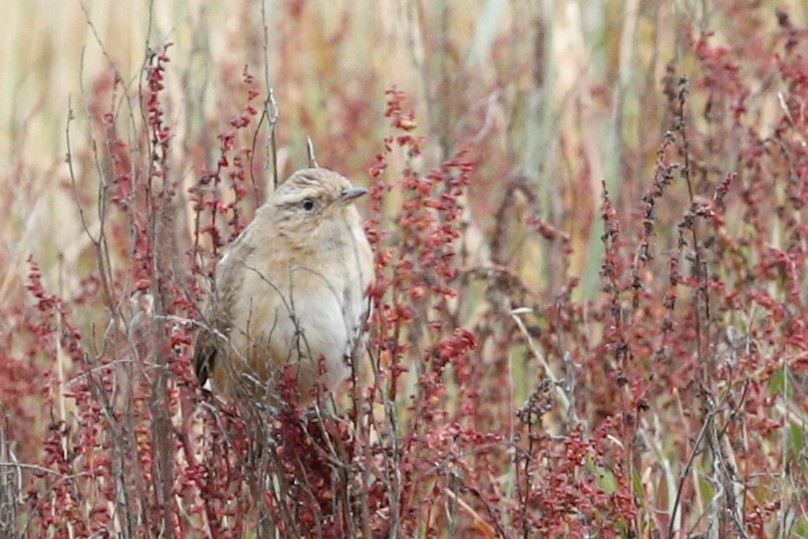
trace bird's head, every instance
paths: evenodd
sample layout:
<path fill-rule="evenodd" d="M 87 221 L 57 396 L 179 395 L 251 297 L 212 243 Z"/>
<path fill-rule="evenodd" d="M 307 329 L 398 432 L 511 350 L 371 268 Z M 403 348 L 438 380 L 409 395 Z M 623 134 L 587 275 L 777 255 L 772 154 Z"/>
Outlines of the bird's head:
<path fill-rule="evenodd" d="M 275 226 L 276 232 L 301 246 L 305 244 L 315 245 L 319 242 L 327 243 L 360 223 L 358 212 L 353 203 L 357 198 L 367 193 L 367 189 L 355 187 L 343 176 L 333 171 L 322 168 L 299 169 L 275 190 L 262 209 Z"/>

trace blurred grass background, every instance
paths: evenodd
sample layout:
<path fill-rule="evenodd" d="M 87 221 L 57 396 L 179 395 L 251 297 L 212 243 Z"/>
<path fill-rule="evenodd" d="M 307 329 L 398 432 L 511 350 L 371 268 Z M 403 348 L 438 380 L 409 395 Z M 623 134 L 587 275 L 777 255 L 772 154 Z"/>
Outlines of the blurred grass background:
<path fill-rule="evenodd" d="M 682 27 L 715 29 L 719 43 L 733 41 L 724 16 L 743 2 L 661 1 L 521 1 L 491 0 L 422 2 L 406 0 L 358 1 L 336 4 L 327 1 L 153 2 L 6 0 L 4 7 L 7 22 L 0 49 L 0 185 L 3 194 L 1 263 L 7 270 L 0 286 L 0 301 L 6 300 L 29 252 L 48 267 L 63 253 L 69 263 L 81 249 L 79 217 L 63 184 L 67 179 L 65 133 L 69 98 L 76 113 L 76 133 L 87 131 L 81 96 L 111 65 L 132 85 L 143 63 L 145 46 L 174 42 L 169 80 L 177 171 L 190 181 L 201 164 L 181 155 L 212 148 L 228 117 L 238 111 L 239 96 L 229 92 L 245 65 L 268 87 L 274 87 L 280 111 L 281 156 L 286 172 L 303 163 L 307 134 L 315 141 L 320 162 L 361 178 L 385 128 L 379 118 L 385 88 L 393 84 L 408 93 L 437 154 L 428 159 L 444 158 L 464 146 L 477 150 L 482 181 L 472 187 L 474 215 L 485 231 L 492 228 L 491 215 L 506 175 L 521 174 L 536 187 L 543 218 L 571 232 L 574 249 L 573 271 L 584 278 L 583 295 L 594 292 L 600 243 L 596 213 L 603 179 L 614 195 L 636 196 L 643 186 L 627 185 L 622 179 L 647 176 L 665 126 L 662 83 L 669 61 L 686 73 L 689 60 L 683 51 Z M 799 1 L 771 2 L 770 17 L 759 21 L 764 35 L 776 26 L 775 7 L 785 4 L 796 26 L 805 24 L 807 5 Z M 528 279 L 536 286 L 554 285 L 551 266 L 529 274 Z M 506 238 L 512 249 L 531 254 L 532 249 L 515 249 L 530 238 Z M 527 254 L 523 264 L 533 266 L 536 257 Z"/>
<path fill-rule="evenodd" d="M 7 301 L 29 253 L 44 263 L 51 287 L 55 273 L 47 271 L 62 254 L 68 264 L 83 250 L 79 220 L 68 192 L 59 186 L 67 180 L 65 131 L 69 98 L 76 113 L 75 133 L 88 132 L 82 97 L 111 65 L 134 86 L 147 47 L 173 41 L 169 81 L 176 170 L 189 184 L 215 146 L 215 134 L 226 129 L 225 121 L 239 110 L 241 96 L 231 91 L 245 65 L 268 87 L 274 87 L 280 111 L 281 163 L 286 172 L 304 162 L 306 135 L 314 139 L 320 162 L 361 178 L 386 128 L 380 120 L 384 88 L 394 85 L 408 93 L 436 154 L 426 158 L 435 161 L 468 146 L 479 163 L 481 181 L 472 186 L 472 209 L 483 230 L 493 228 L 491 216 L 508 175 L 520 174 L 536 188 L 544 219 L 571 233 L 574 250 L 573 271 L 584 279 L 583 294 L 589 297 L 596 285 L 600 245 L 597 215 L 602 179 L 615 195 L 637 196 L 642 186 L 625 184 L 624 178 L 648 177 L 665 124 L 662 84 L 669 61 L 686 73 L 689 60 L 683 50 L 682 27 L 715 29 L 717 41 L 731 43 L 733 27 L 726 25 L 727 12 L 743 2 L 661 1 L 573 1 L 442 0 L 431 2 L 403 0 L 359 1 L 337 4 L 328 1 L 150 2 L 5 0 L 6 23 L 0 53 L 0 189 L 4 192 L 0 262 L 6 269 L 0 288 L 0 301 Z M 796 26 L 805 24 L 807 7 L 799 1 L 771 2 L 770 17 L 757 21 L 764 35 L 776 26 L 775 7 L 785 4 Z M 535 249 L 523 249 L 526 231 L 505 239 L 515 256 L 523 256 L 522 266 L 535 268 Z M 547 261 L 541 271 L 525 275 L 533 286 L 556 286 Z M 79 135 L 77 152 L 87 151 Z M 520 212 L 518 196 L 513 211 Z"/>
<path fill-rule="evenodd" d="M 559 0 L 361 0 L 339 3 L 323 0 L 161 1 L 157 2 L 4 0 L 6 30 L 0 38 L 0 246 L 0 305 L 24 305 L 28 255 L 42 263 L 47 289 L 71 297 L 95 261 L 76 206 L 65 161 L 67 116 L 72 107 L 71 141 L 80 197 L 91 227 L 98 224 L 92 210 L 99 180 L 91 155 L 93 127 L 85 107 L 96 107 L 94 114 L 122 106 L 122 97 L 111 92 L 116 72 L 136 95 L 146 50 L 172 41 L 166 86 L 168 121 L 172 129 L 171 172 L 188 188 L 218 159 L 218 134 L 231 129 L 227 122 L 245 105 L 242 71 L 247 65 L 264 92 L 273 87 L 279 110 L 279 164 L 283 175 L 306 164 L 305 136 L 312 136 L 320 165 L 340 170 L 361 186 L 369 183 L 367 169 L 389 129 L 383 114 L 385 89 L 393 85 L 406 92 L 420 125 L 416 133 L 428 136 L 424 170 L 465 148 L 476 165 L 465 218 L 469 264 L 484 268 L 499 265 L 512 270 L 536 292 L 559 290 L 573 274 L 583 280 L 575 293 L 586 299 L 596 297 L 602 252 L 600 208 L 603 181 L 613 198 L 633 201 L 617 207 L 629 212 L 652 182 L 657 149 L 672 124 L 665 87 L 670 64 L 678 77 L 696 69 L 687 31 L 714 30 L 713 44 L 725 44 L 750 55 L 777 32 L 776 8 L 784 6 L 796 28 L 808 25 L 808 6 L 801 0 L 777 1 Z M 775 89 L 768 87 L 765 76 L 740 65 L 740 77 L 757 91 L 745 122 L 766 127 L 780 111 Z M 542 220 L 569 234 L 573 255 L 569 274 L 561 268 L 560 245 L 542 240 L 526 223 L 537 207 Z M 682 189 L 665 197 L 660 223 L 676 222 L 690 203 Z M 693 93 L 693 122 L 701 122 L 704 94 Z M 717 163 L 717 177 L 736 168 L 735 163 Z M 531 390 L 527 375 L 521 382 L 519 401 Z M 390 174 L 401 173 L 403 161 L 391 163 Z M 268 188 L 269 172 L 264 170 L 264 192 Z M 466 313 L 473 320 L 474 297 Z"/>

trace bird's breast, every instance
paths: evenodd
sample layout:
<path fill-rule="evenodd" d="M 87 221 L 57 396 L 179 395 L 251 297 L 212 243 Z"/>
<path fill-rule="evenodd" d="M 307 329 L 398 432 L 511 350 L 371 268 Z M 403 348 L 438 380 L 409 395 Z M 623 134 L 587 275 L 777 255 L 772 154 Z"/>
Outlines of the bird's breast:
<path fill-rule="evenodd" d="M 351 352 L 361 321 L 364 291 L 367 285 L 353 272 L 342 266 L 321 263 L 314 267 L 301 265 L 274 271 L 256 269 L 246 275 L 243 290 L 251 291 L 241 295 L 241 306 L 236 310 L 244 315 L 232 332 L 241 334 L 245 343 L 253 343 L 251 354 L 265 357 L 252 359 L 277 365 L 293 361 L 317 361 L 323 356 L 327 371 L 340 379 L 346 374 L 344 357 Z"/>

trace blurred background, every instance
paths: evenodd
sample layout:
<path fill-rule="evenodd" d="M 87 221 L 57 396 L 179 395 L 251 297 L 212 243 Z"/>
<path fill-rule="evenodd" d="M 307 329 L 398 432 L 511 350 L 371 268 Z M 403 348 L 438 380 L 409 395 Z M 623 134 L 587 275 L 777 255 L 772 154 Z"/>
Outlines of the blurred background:
<path fill-rule="evenodd" d="M 806 228 L 808 197 L 808 4 L 803 0 L 323 0 L 155 1 L 3 0 L 0 57 L 0 412 L 0 464 L 12 459 L 56 468 L 52 456 L 78 448 L 30 494 L 58 508 L 74 495 L 57 490 L 68 475 L 84 496 L 70 525 L 97 521 L 96 504 L 118 519 L 150 510 L 174 519 L 159 501 L 171 485 L 146 485 L 133 503 L 113 507 L 109 467 L 91 477 L 92 456 L 109 457 L 95 435 L 148 469 L 155 455 L 175 465 L 187 487 L 183 501 L 199 511 L 181 522 L 202 533 L 216 518 L 201 515 L 202 502 L 260 514 L 263 484 L 254 498 L 245 497 L 244 477 L 222 478 L 223 501 L 206 497 L 221 485 L 200 482 L 185 456 L 173 453 L 173 430 L 160 451 L 141 442 L 164 425 L 215 432 L 187 362 L 195 328 L 186 323 L 203 299 L 204 265 L 217 255 L 195 230 L 200 213 L 239 215 L 245 221 L 273 188 L 269 118 L 276 109 L 276 163 L 281 179 L 309 162 L 306 139 L 311 138 L 319 164 L 346 174 L 356 185 L 373 186 L 372 166 L 388 161 L 381 180 L 398 186 L 375 207 L 363 200 L 362 213 L 378 216 L 389 235 L 375 246 L 391 255 L 378 274 L 392 276 L 382 299 L 416 314 L 403 322 L 387 303 L 373 330 L 379 358 L 396 347 L 410 369 L 384 408 L 370 396 L 367 409 L 390 411 L 392 438 L 361 432 L 391 469 L 406 461 L 421 474 L 408 493 L 409 527 L 449 536 L 458 513 L 460 529 L 486 536 L 597 536 L 603 523 L 617 523 L 602 534 L 658 537 L 667 531 L 786 536 L 794 529 L 808 538 L 805 373 L 808 366 Z M 99 365 L 160 362 L 165 348 L 138 349 L 142 321 L 153 313 L 144 290 L 158 287 L 137 272 L 165 283 L 172 319 L 150 320 L 170 341 L 174 371 L 169 385 L 142 386 L 174 405 L 170 419 L 133 398 L 128 422 L 97 434 L 101 406 L 74 387 Z M 429 211 L 403 183 L 459 156 L 474 163 L 467 190 L 440 211 Z M 382 509 L 363 523 L 383 531 L 398 499 L 380 476 L 345 479 L 363 495 L 372 483 Z M 165 159 L 148 143 L 147 99 L 157 94 L 169 140 Z M 37 505 L 18 492 L 17 476 L 0 476 L 0 536 L 5 509 Z M 400 130 L 385 113 L 391 87 L 403 92 L 416 124 Z M 194 191 L 218 165 L 222 177 L 214 203 L 198 211 Z M 400 217 L 414 214 L 451 232 L 416 239 Z M 428 189 L 436 204 L 463 167 L 446 165 Z M 390 143 L 390 134 L 423 137 L 420 154 Z M 148 90 L 155 55 L 165 52 L 162 88 Z M 199 443 L 211 478 L 224 469 L 204 439 Z M 163 225 L 165 245 L 144 246 L 142 229 Z M 247 161 L 249 197 L 230 193 L 243 163 Z M 151 214 L 152 179 L 167 193 L 165 205 Z M 444 254 L 445 274 L 434 278 L 434 248 Z M 459 294 L 425 294 L 436 280 Z M 167 263 L 153 274 L 143 259 L 153 255 Z M 239 224 L 217 221 L 226 242 Z M 33 510 L 42 531 L 61 527 Z M 434 375 L 433 393 L 421 394 L 424 373 Z M 408 453 L 392 452 L 389 440 L 409 442 Z M 423 409 L 436 413 L 433 423 L 419 423 Z M 465 469 L 452 476 L 435 461 Z M 100 399 L 115 385 L 105 377 Z"/>
<path fill-rule="evenodd" d="M 758 41 L 738 40 L 739 32 L 752 27 L 761 40 L 771 40 L 777 27 L 776 7 L 784 7 L 796 26 L 804 25 L 807 7 L 803 2 L 755 2 L 756 9 L 737 15 L 747 2 L 603 0 L 575 1 L 441 0 L 434 2 L 399 0 L 334 2 L 312 0 L 216 2 L 170 1 L 150 2 L 7 0 L 3 6 L 7 23 L 0 49 L 0 179 L 3 230 L 0 263 L 6 270 L 0 290 L 0 301 L 6 300 L 29 253 L 49 267 L 60 252 L 69 266 L 83 249 L 79 221 L 70 193 L 62 188 L 68 178 L 65 164 L 67 112 L 73 109 L 74 152 L 88 152 L 88 102 L 99 108 L 114 101 L 110 77 L 120 76 L 130 90 L 137 87 L 147 48 L 173 42 L 166 80 L 170 121 L 173 125 L 172 171 L 188 185 L 215 160 L 216 137 L 245 102 L 243 92 L 235 91 L 246 65 L 264 90 L 273 87 L 280 114 L 278 127 L 280 168 L 287 173 L 305 162 L 305 136 L 312 137 L 321 164 L 344 171 L 361 185 L 386 127 L 381 118 L 385 89 L 394 85 L 406 92 L 419 120 L 419 132 L 431 141 L 426 159 L 432 164 L 465 148 L 480 169 L 471 187 L 472 217 L 484 232 L 494 230 L 493 213 L 505 194 L 501 188 L 521 177 L 531 188 L 546 220 L 573 235 L 575 273 L 585 278 L 582 292 L 589 297 L 595 290 L 600 242 L 596 215 L 603 180 L 616 196 L 636 196 L 641 185 L 625 178 L 648 178 L 662 134 L 669 128 L 664 85 L 667 65 L 684 75 L 694 64 L 686 32 L 715 31 L 712 43 L 752 49 Z M 513 228 L 503 248 L 512 251 L 529 239 Z M 551 266 L 529 277 L 535 285 L 553 285 Z M 513 210 L 518 217 L 522 195 L 513 200 Z"/>

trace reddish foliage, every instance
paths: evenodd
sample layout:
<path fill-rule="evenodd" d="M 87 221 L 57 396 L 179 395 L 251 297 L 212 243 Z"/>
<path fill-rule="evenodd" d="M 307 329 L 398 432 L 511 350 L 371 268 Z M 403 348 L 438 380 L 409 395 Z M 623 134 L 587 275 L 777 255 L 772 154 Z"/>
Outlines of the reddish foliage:
<path fill-rule="evenodd" d="M 90 111 L 108 142 L 98 155 L 111 179 L 99 203 L 103 232 L 92 237 L 95 269 L 71 299 L 45 290 L 39 265 L 31 259 L 27 288 L 30 303 L 2 308 L 13 332 L 0 333 L 0 402 L 7 421 L 0 430 L 0 518 L 6 515 L 9 468 L 22 477 L 13 507 L 25 518 L 19 536 L 240 537 L 260 533 L 310 537 L 397 536 L 559 537 L 684 535 L 712 528 L 722 536 L 771 534 L 788 517 L 804 521 L 808 490 L 801 425 L 808 358 L 806 295 L 808 231 L 804 216 L 808 195 L 808 67 L 804 61 L 805 37 L 782 11 L 774 42 L 718 47 L 708 33 L 692 33 L 689 43 L 698 66 L 690 81 L 671 66 L 664 81 L 669 121 L 647 179 L 635 178 L 638 200 L 602 185 L 602 246 L 597 293 L 584 299 L 572 263 L 579 230 L 545 216 L 531 182 L 508 169 L 497 187 L 479 172 L 497 170 L 491 149 L 467 132 L 456 153 L 426 168 L 432 148 L 401 90 L 388 89 L 384 111 L 390 130 L 368 170 L 372 182 L 366 231 L 376 254 L 366 366 L 355 366 L 350 385 L 335 396 L 336 406 L 303 411 L 289 399 L 276 409 L 227 401 L 200 388 L 190 365 L 203 290 L 211 289 L 217 255 L 242 230 L 263 194 L 253 177 L 260 88 L 246 67 L 241 74 L 242 108 L 215 139 L 213 165 L 196 163 L 199 174 L 186 199 L 174 166 L 173 126 L 167 118 L 168 45 L 152 53 L 146 66 L 139 131 L 122 136 L 115 114 L 101 105 L 109 93 L 126 92 L 117 76 L 100 79 Z M 538 292 L 512 255 L 508 235 L 519 223 L 547 256 L 551 285 Z M 748 80 L 765 77 L 778 81 L 780 106 L 768 133 L 748 116 L 756 98 Z M 470 212 L 488 208 L 497 221 L 473 247 Z M 347 93 L 336 95 L 351 111 L 363 105 Z M 281 383 L 281 394 L 295 395 L 294 376 Z M 482 187 L 493 191 L 485 201 L 472 197 Z M 35 422 L 48 428 L 29 437 L 27 430 Z"/>

